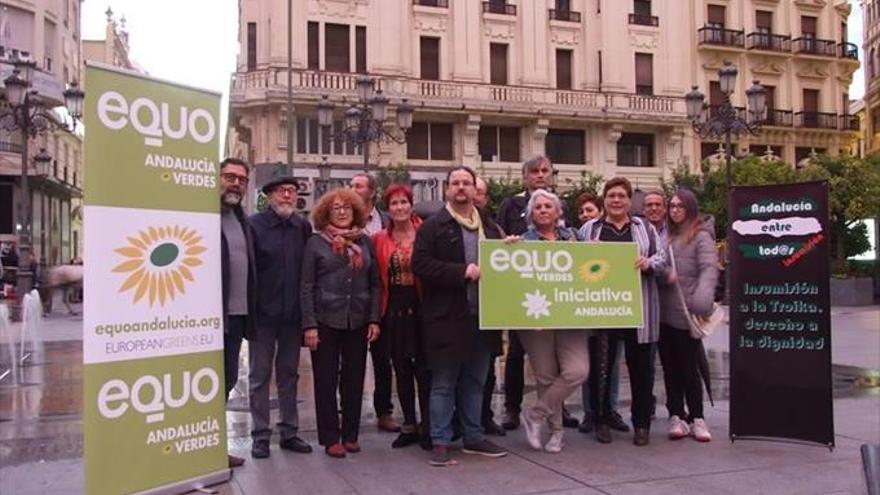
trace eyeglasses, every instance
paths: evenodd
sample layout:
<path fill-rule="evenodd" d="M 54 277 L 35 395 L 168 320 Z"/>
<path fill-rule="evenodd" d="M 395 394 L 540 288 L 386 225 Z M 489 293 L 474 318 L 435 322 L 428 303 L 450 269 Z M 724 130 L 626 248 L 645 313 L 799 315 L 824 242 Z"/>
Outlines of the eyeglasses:
<path fill-rule="evenodd" d="M 243 185 L 247 185 L 250 179 L 246 176 L 227 172 L 220 175 L 224 182 L 235 184 L 236 183 Z"/>
<path fill-rule="evenodd" d="M 342 204 L 344 205 L 334 205 L 332 206 L 332 210 L 334 213 L 338 213 L 346 211 L 353 211 L 353 209 L 352 205 L 346 204 Z"/>
<path fill-rule="evenodd" d="M 282 195 L 295 195 L 297 192 L 297 188 L 294 186 L 279 186 L 274 189 L 274 192 L 276 192 Z"/>
<path fill-rule="evenodd" d="M 685 207 L 683 203 L 670 203 L 669 208 L 670 209 L 685 209 Z"/>

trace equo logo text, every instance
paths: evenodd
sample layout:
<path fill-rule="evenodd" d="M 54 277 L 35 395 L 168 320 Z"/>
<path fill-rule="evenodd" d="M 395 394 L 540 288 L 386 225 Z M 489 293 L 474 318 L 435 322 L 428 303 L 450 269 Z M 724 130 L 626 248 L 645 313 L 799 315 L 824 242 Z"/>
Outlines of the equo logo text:
<path fill-rule="evenodd" d="M 220 380 L 215 370 L 205 367 L 193 373 L 184 370 L 180 382 L 174 382 L 171 374 L 167 373 L 160 378 L 152 375 L 141 376 L 130 386 L 122 379 L 110 379 L 98 391 L 97 404 L 100 414 L 107 419 L 116 419 L 125 414 L 129 407 L 146 416 L 147 424 L 163 421 L 166 407 L 174 409 L 184 407 L 189 401 L 191 397 L 200 403 L 207 403 L 215 398 L 220 388 Z"/>
<path fill-rule="evenodd" d="M 165 101 L 158 104 L 147 97 L 140 97 L 129 103 L 122 94 L 114 91 L 107 91 L 100 96 L 97 104 L 98 116 L 103 125 L 114 130 L 122 130 L 130 122 L 133 128 L 144 137 L 144 145 L 160 147 L 163 143 L 163 138 L 182 139 L 188 134 L 197 142 L 205 144 L 213 140 L 216 133 L 216 124 L 211 113 L 201 107 L 190 111 L 185 105 L 178 108 L 173 120 L 176 124 L 176 129 L 172 124 L 172 110 Z"/>
<path fill-rule="evenodd" d="M 518 249 L 510 251 L 499 249 L 490 254 L 490 265 L 494 271 L 503 272 L 512 269 L 520 274 L 525 278 L 530 278 L 536 273 L 552 272 L 561 273 L 569 272 L 573 268 L 574 261 L 571 255 L 565 251 L 546 251 L 540 252 L 536 250 Z"/>

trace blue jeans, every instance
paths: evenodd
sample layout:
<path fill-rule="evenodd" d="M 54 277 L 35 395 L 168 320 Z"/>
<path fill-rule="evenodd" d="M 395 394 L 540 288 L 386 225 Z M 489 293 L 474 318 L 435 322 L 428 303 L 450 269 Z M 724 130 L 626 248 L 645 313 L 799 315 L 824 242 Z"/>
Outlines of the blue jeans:
<path fill-rule="evenodd" d="M 471 353 L 454 363 L 447 363 L 431 367 L 430 413 L 430 431 L 433 445 L 447 446 L 451 441 L 453 433 L 452 422 L 453 412 L 457 408 L 462 427 L 463 443 L 470 446 L 482 440 L 481 414 L 484 386 L 491 360 L 490 350 L 479 340 L 479 344 Z"/>
<path fill-rule="evenodd" d="M 231 315 L 226 317 L 226 327 L 224 330 L 224 359 L 225 389 L 227 402 L 230 393 L 234 388 L 238 380 L 239 366 L 239 358 L 240 350 L 245 331 L 246 323 L 246 316 Z"/>
<path fill-rule="evenodd" d="M 622 341 L 616 340 L 610 344 L 617 346 L 614 362 L 613 361 L 610 377 L 610 407 L 612 411 L 616 410 L 618 405 L 619 387 L 620 361 Z M 590 381 L 597 379 L 598 370 L 594 371 L 595 367 L 591 365 L 588 379 L 582 383 L 582 395 L 583 409 L 585 414 L 592 414 L 593 408 L 590 402 Z M 595 345 L 595 337 L 588 337 L 588 346 Z"/>

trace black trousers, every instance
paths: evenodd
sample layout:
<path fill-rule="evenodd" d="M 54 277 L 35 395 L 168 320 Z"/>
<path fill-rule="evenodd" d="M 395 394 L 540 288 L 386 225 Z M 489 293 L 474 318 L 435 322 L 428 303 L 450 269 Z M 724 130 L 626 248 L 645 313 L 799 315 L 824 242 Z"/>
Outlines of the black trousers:
<path fill-rule="evenodd" d="M 226 401 L 228 401 L 230 392 L 233 390 L 238 381 L 239 367 L 239 358 L 241 346 L 245 331 L 246 323 L 246 316 L 234 315 L 226 316 L 226 327 L 224 331 L 224 364 Z"/>
<path fill-rule="evenodd" d="M 325 446 L 341 442 L 355 442 L 358 438 L 366 360 L 367 344 L 366 327 L 355 329 L 336 329 L 320 325 L 318 330 L 319 334 L 319 344 L 316 351 L 311 353 L 314 382 L 317 423 L 319 444 Z M 336 391 L 338 385 L 341 398 L 342 421 L 340 426 Z"/>
<path fill-rule="evenodd" d="M 484 391 L 482 408 L 481 421 L 484 426 L 488 423 L 494 420 L 494 414 L 491 407 L 492 399 L 496 383 L 495 364 L 496 357 L 494 354 L 491 358 L 486 381 L 484 387 Z"/>
<path fill-rule="evenodd" d="M 504 389 L 505 393 L 505 410 L 511 413 L 518 414 L 521 410 L 524 388 L 524 350 L 518 336 L 518 332 L 512 332 L 508 331 L 508 353 L 506 359 L 504 375 L 505 379 Z"/>
<path fill-rule="evenodd" d="M 667 397 L 666 405 L 670 415 L 674 415 L 689 422 L 696 418 L 703 418 L 703 390 L 697 362 L 699 347 L 699 341 L 690 337 L 688 330 L 661 324 L 659 349 Z M 689 414 L 685 412 L 685 400 Z"/>
<path fill-rule="evenodd" d="M 392 374 L 391 351 L 390 339 L 385 334 L 385 332 L 381 332 L 379 338 L 369 346 L 374 376 L 374 382 L 373 405 L 377 418 L 382 416 L 391 414 L 393 407 L 391 399 L 392 391 Z"/>
<path fill-rule="evenodd" d="M 609 344 L 618 339 L 623 341 L 625 350 L 625 358 L 629 376 L 632 399 L 631 412 L 632 423 L 637 428 L 649 428 L 653 398 L 652 344 L 639 344 L 637 340 L 637 330 L 631 330 L 620 330 L 598 331 L 596 337 L 596 345 L 590 347 L 590 363 L 598 371 L 596 380 L 590 383 L 591 404 L 597 404 L 597 409 L 594 413 L 596 423 L 605 424 L 609 422 L 613 411 L 610 406 L 610 366 L 615 360 L 618 346 Z"/>

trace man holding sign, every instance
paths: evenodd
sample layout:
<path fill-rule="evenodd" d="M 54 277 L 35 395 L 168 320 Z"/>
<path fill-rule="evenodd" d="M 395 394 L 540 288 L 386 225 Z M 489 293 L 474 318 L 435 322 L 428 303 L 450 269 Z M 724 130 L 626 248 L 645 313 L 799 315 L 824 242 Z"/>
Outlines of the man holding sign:
<path fill-rule="evenodd" d="M 424 283 L 423 314 L 426 354 L 431 373 L 430 424 L 433 449 L 430 463 L 438 467 L 456 464 L 450 457 L 448 446 L 452 438 L 452 414 L 457 404 L 463 432 L 464 452 L 499 458 L 508 454 L 505 450 L 484 439 L 480 420 L 484 386 L 491 355 L 500 345 L 499 332 L 481 332 L 478 325 L 478 285 L 481 271 L 478 262 L 480 241 L 486 239 L 500 239 L 500 229 L 490 218 L 474 206 L 476 174 L 470 169 L 462 166 L 451 169 L 447 177 L 447 202 L 445 208 L 427 220 L 419 230 L 416 238 L 412 262 L 413 271 Z"/>

